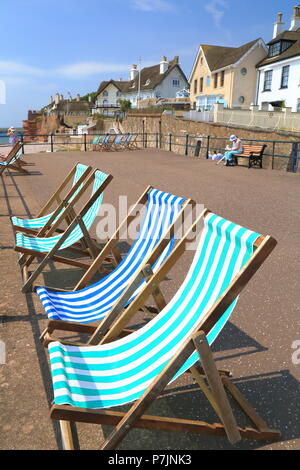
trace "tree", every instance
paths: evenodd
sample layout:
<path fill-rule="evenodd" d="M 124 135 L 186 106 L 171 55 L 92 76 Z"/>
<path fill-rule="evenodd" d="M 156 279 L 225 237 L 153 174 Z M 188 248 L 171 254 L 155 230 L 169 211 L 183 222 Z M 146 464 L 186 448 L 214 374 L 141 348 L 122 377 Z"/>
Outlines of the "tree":
<path fill-rule="evenodd" d="M 131 101 L 129 100 L 124 99 L 119 101 L 120 108 L 123 113 L 126 113 L 131 107 Z"/>

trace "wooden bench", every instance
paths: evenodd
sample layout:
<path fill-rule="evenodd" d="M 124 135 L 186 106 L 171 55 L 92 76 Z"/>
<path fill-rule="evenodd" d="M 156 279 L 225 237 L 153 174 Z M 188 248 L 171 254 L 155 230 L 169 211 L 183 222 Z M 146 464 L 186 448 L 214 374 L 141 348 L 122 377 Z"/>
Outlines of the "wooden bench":
<path fill-rule="evenodd" d="M 264 152 L 267 146 L 268 145 L 259 145 L 243 144 L 243 153 L 235 155 L 233 155 L 233 159 L 235 160 L 235 164 L 238 165 L 238 158 L 248 158 L 248 168 L 255 167 L 262 168 L 262 160 Z"/>

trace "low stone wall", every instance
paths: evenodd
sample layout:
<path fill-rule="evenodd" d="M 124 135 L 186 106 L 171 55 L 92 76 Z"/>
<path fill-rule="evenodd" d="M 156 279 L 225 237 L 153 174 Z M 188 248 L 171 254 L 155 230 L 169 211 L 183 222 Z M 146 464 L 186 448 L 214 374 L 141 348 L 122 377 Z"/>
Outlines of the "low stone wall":
<path fill-rule="evenodd" d="M 186 134 L 197 137 L 189 139 L 189 145 L 195 145 L 197 140 L 202 140 L 204 146 L 206 146 L 207 136 L 211 136 L 211 149 L 215 148 L 224 151 L 225 146 L 229 143 L 228 139 L 230 135 L 234 134 L 245 140 L 257 140 L 257 144 L 265 142 L 268 146 L 265 152 L 266 154 L 263 160 L 263 168 L 270 169 L 287 170 L 290 163 L 290 158 L 277 157 L 273 158 L 273 141 L 281 141 L 275 144 L 275 155 L 284 155 L 290 157 L 292 150 L 292 144 L 287 142 L 300 142 L 299 136 L 289 132 L 276 132 L 254 128 L 249 129 L 241 126 L 222 125 L 217 123 L 212 123 L 186 120 L 173 117 L 169 115 L 162 115 L 161 118 L 148 116 L 137 117 L 129 116 L 121 122 L 125 132 L 138 133 L 161 133 L 166 135 L 162 140 L 162 148 L 169 149 L 169 142 L 168 135 L 172 133 L 172 151 L 177 153 L 184 154 L 185 150 Z M 156 136 L 149 136 L 147 146 L 151 147 L 156 147 Z M 188 148 L 188 156 L 194 156 L 195 148 Z M 202 149 L 200 153 L 200 158 L 206 158 L 206 150 Z M 214 138 L 219 138 L 224 140 L 214 141 Z"/>

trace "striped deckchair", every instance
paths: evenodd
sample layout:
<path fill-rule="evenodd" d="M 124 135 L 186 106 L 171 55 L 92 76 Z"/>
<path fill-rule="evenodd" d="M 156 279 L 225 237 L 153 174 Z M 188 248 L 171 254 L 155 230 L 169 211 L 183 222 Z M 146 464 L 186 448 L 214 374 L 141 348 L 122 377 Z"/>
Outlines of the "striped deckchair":
<path fill-rule="evenodd" d="M 23 145 L 21 142 L 17 142 L 14 146 L 9 153 L 5 161 L 0 161 L 0 176 L 3 174 L 6 169 L 10 169 L 19 172 L 26 174 L 29 174 L 29 172 L 23 168 L 20 158 L 22 153 L 21 150 Z"/>
<path fill-rule="evenodd" d="M 11 217 L 12 226 L 15 231 L 41 236 L 48 231 L 50 227 L 57 223 L 59 225 L 60 218 L 66 207 L 70 205 L 71 201 L 74 205 L 87 187 L 83 183 L 92 168 L 81 163 L 77 163 L 44 206 L 35 219 L 23 219 L 15 216 Z M 63 193 L 73 177 L 72 188 L 65 195 Z M 53 205 L 56 205 L 56 209 L 52 212 L 48 214 L 47 213 Z M 70 213 L 67 219 L 69 223 L 71 222 Z"/>
<path fill-rule="evenodd" d="M 137 272 L 149 263 L 155 273 L 172 251 L 175 243 L 174 226 L 180 222 L 189 205 L 193 206 L 193 201 L 186 199 L 152 188 L 147 188 L 140 201 L 147 199 L 147 205 L 140 231 L 130 250 L 113 271 L 96 283 L 84 289 L 78 287 L 85 284 L 91 277 L 91 272 L 85 277 L 84 284 L 80 283 L 73 292 L 56 292 L 45 287 L 37 287 L 36 291 L 49 318 L 62 321 L 49 322 L 49 326 L 42 335 L 43 340 L 48 341 L 48 335 L 54 331 L 54 325 L 61 327 L 58 329 L 71 328 L 65 322 L 86 323 L 99 321 L 108 316 L 110 322 L 114 315 L 112 308 L 119 299 L 135 277 Z M 142 275 L 131 287 L 132 291 L 127 300 L 127 305 L 135 298 L 145 285 L 145 281 Z M 92 273 L 96 272 L 111 248 L 110 241 L 103 251 L 93 263 Z M 160 292 L 157 288 L 153 295 L 159 310 L 164 307 L 165 303 Z M 123 231 L 126 221 L 125 221 L 112 239 L 118 239 L 118 234 Z M 149 275 L 149 271 L 143 271 L 145 279 Z M 97 341 L 97 333 L 90 341 Z M 130 214 L 126 220 L 132 218 Z"/>
<path fill-rule="evenodd" d="M 113 143 L 111 147 L 111 149 L 117 151 L 121 149 L 123 144 L 123 142 L 125 142 L 127 138 L 127 135 L 123 134 L 119 134 L 121 135 L 117 135 L 117 136 Z"/>
<path fill-rule="evenodd" d="M 231 316 L 238 299 L 239 294 L 276 245 L 276 241 L 269 236 L 262 236 L 205 210 L 204 215 L 204 227 L 198 239 L 195 255 L 185 280 L 173 298 L 157 316 L 143 327 L 120 339 L 112 341 L 120 332 L 121 319 L 117 321 L 99 345 L 86 347 L 70 346 L 55 341 L 48 345 L 54 393 L 54 404 L 51 409 L 51 418 L 60 421 L 65 448 L 74 448 L 75 422 L 84 422 L 117 426 L 100 449 L 107 450 L 115 448 L 133 427 L 190 433 L 216 435 L 227 435 L 232 444 L 243 438 L 265 440 L 279 439 L 279 431 L 271 430 L 245 399 L 235 385 L 230 381 L 228 372 L 217 370 L 209 347 L 219 335 Z M 220 419 L 221 423 L 209 424 L 203 421 L 143 415 L 155 399 L 161 395 L 166 387 L 186 371 L 190 371 L 196 380 Z M 137 311 L 152 288 L 151 284 L 160 282 L 185 249 L 195 228 L 195 225 L 177 245 L 172 255 L 148 281 L 147 286 L 127 309 Z M 226 393 L 226 388 L 257 428 L 238 427 Z M 109 408 L 131 404 L 127 412 L 113 411 Z"/>
<path fill-rule="evenodd" d="M 96 169 L 88 179 L 87 183 L 87 187 L 93 182 L 92 192 L 89 200 L 84 206 L 77 216 L 71 202 L 71 206 L 74 213 L 73 219 L 65 231 L 58 235 L 42 237 L 31 237 L 27 236 L 22 233 L 16 233 L 16 240 L 15 251 L 26 255 L 25 259 L 21 256 L 20 261 L 24 282 L 21 292 L 27 292 L 30 288 L 35 280 L 50 260 L 56 261 L 84 269 L 88 269 L 90 265 L 76 260 L 57 256 L 58 251 L 66 249 L 74 248 L 78 242 L 83 241 L 85 242 L 89 253 L 92 258 L 96 258 L 100 250 L 89 236 L 89 231 L 98 213 L 103 197 L 103 192 L 112 179 L 112 176 L 104 173 Z M 28 267 L 35 258 L 42 258 L 42 261 L 31 275 L 28 277 Z M 65 211 L 69 210 L 67 205 Z M 65 212 L 62 217 L 65 218 Z"/>

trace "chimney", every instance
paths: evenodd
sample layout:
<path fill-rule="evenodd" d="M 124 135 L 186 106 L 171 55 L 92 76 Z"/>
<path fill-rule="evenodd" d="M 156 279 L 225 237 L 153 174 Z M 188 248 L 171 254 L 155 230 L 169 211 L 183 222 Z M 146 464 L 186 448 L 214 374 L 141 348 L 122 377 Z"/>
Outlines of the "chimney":
<path fill-rule="evenodd" d="M 50 99 L 50 104 L 53 104 L 53 97 L 51 94 Z"/>
<path fill-rule="evenodd" d="M 63 101 L 64 99 L 64 97 L 62 93 L 60 96 L 60 101 Z"/>
<path fill-rule="evenodd" d="M 59 104 L 60 98 L 60 96 L 57 92 L 55 95 L 55 103 L 56 105 Z"/>
<path fill-rule="evenodd" d="M 173 60 L 174 64 L 175 64 L 179 65 L 179 56 L 175 56 Z"/>
<path fill-rule="evenodd" d="M 135 64 L 133 64 L 130 70 L 130 80 L 134 80 L 135 78 L 138 74 L 137 65 Z"/>
<path fill-rule="evenodd" d="M 77 94 L 76 97 L 76 101 L 79 102 L 80 100 L 80 94 Z"/>
<path fill-rule="evenodd" d="M 290 31 L 296 31 L 299 27 L 300 29 L 300 5 L 294 7 L 294 13 L 292 18 L 291 23 Z"/>
<path fill-rule="evenodd" d="M 160 63 L 160 74 L 164 74 L 168 69 L 168 64 L 166 56 L 164 56 L 163 55 L 162 60 Z"/>
<path fill-rule="evenodd" d="M 278 17 L 277 22 L 275 22 L 274 26 L 273 39 L 275 38 L 284 31 L 285 22 L 284 24 L 282 21 L 283 14 L 280 12 L 279 14 L 278 12 Z"/>

